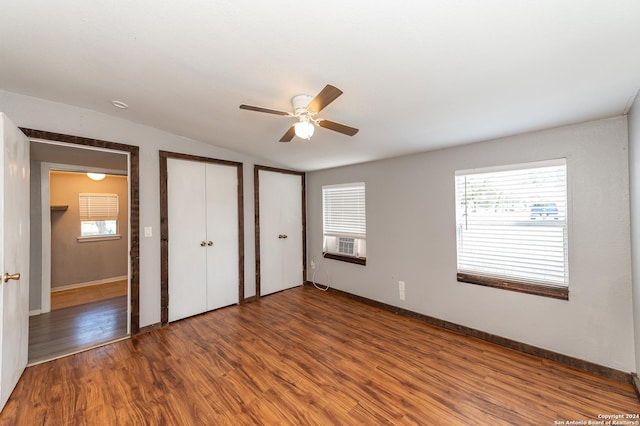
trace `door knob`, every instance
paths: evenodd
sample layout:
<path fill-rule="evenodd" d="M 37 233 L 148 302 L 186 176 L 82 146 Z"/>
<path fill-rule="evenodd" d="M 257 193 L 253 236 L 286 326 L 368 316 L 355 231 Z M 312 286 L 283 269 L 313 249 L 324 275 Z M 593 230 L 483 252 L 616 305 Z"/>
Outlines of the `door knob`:
<path fill-rule="evenodd" d="M 10 280 L 19 280 L 20 278 L 20 273 L 10 274 L 9 273 L 5 273 L 4 278 L 4 282 L 6 283 Z"/>
<path fill-rule="evenodd" d="M 201 241 L 200 245 L 201 247 L 205 247 L 206 246 L 206 242 L 205 241 Z"/>
<path fill-rule="evenodd" d="M 285 234 L 281 234 L 277 237 L 280 239 L 285 239 L 289 237 Z"/>
<path fill-rule="evenodd" d="M 212 241 L 208 241 L 207 246 L 213 246 L 213 242 Z"/>
<path fill-rule="evenodd" d="M 285 233 L 283 236 L 284 239 L 288 238 L 288 237 Z"/>

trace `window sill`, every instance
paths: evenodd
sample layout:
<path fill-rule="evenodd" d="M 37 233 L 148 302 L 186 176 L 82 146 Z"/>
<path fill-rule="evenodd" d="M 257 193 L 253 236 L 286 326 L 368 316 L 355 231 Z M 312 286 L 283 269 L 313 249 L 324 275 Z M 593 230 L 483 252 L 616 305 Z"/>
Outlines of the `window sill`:
<path fill-rule="evenodd" d="M 336 254 L 332 253 L 324 252 L 323 254 L 323 258 L 336 260 L 345 262 L 350 263 L 362 265 L 366 265 L 366 258 L 355 257 Z"/>
<path fill-rule="evenodd" d="M 90 242 L 106 241 L 113 240 L 117 240 L 121 239 L 121 235 L 119 234 L 113 234 L 115 235 L 110 235 L 88 236 L 83 236 L 77 237 L 77 242 L 81 243 Z"/>
<path fill-rule="evenodd" d="M 457 273 L 457 281 L 467 283 L 480 285 L 495 288 L 519 292 L 564 300 L 569 300 L 569 290 L 565 287 L 548 286 L 500 279 L 486 277 L 462 273 Z"/>

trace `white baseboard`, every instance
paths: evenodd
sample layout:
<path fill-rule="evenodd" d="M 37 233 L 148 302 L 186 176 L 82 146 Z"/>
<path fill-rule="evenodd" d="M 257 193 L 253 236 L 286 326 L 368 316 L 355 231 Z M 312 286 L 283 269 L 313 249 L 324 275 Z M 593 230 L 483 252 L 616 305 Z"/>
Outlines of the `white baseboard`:
<path fill-rule="evenodd" d="M 37 310 L 33 310 L 29 311 L 29 316 L 33 316 L 40 315 L 41 313 L 41 309 L 35 309 Z"/>
<path fill-rule="evenodd" d="M 92 281 L 72 284 L 63 286 L 52 287 L 50 292 L 56 292 L 73 289 L 92 286 L 103 284 L 115 281 L 127 280 L 129 276 L 125 275 L 125 276 L 114 277 Z"/>

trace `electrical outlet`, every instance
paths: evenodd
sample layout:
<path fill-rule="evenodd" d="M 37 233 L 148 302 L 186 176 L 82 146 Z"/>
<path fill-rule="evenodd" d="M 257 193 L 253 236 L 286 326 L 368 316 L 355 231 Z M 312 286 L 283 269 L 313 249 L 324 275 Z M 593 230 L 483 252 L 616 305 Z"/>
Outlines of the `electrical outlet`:
<path fill-rule="evenodd" d="M 152 227 L 148 226 L 145 226 L 144 229 L 144 237 L 148 238 L 151 237 L 152 237 Z"/>
<path fill-rule="evenodd" d="M 398 281 L 399 291 L 399 296 L 400 300 L 405 300 L 405 282 L 403 281 Z"/>
<path fill-rule="evenodd" d="M 315 262 L 312 260 L 311 259 L 310 265 L 312 270 L 315 269 Z"/>

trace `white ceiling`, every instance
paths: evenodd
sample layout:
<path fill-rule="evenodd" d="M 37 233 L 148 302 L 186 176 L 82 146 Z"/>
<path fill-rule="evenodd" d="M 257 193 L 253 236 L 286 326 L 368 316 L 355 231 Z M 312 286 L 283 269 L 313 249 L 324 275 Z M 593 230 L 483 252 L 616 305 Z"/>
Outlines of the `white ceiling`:
<path fill-rule="evenodd" d="M 4 0 L 0 6 L 0 89 L 83 107 L 267 159 L 295 169 L 313 170 L 462 144 L 625 113 L 640 87 L 640 0 L 481 0 L 359 1 L 331 0 L 311 2 L 276 0 L 135 0 L 88 1 L 84 0 Z M 315 95 L 329 82 L 345 93 L 320 113 L 321 117 L 361 129 L 354 138 L 319 128 L 311 141 L 277 142 L 293 119 L 238 109 L 240 103 L 290 111 L 290 98 L 297 94 Z M 114 99 L 129 103 L 129 110 L 118 110 L 109 103 Z"/>

